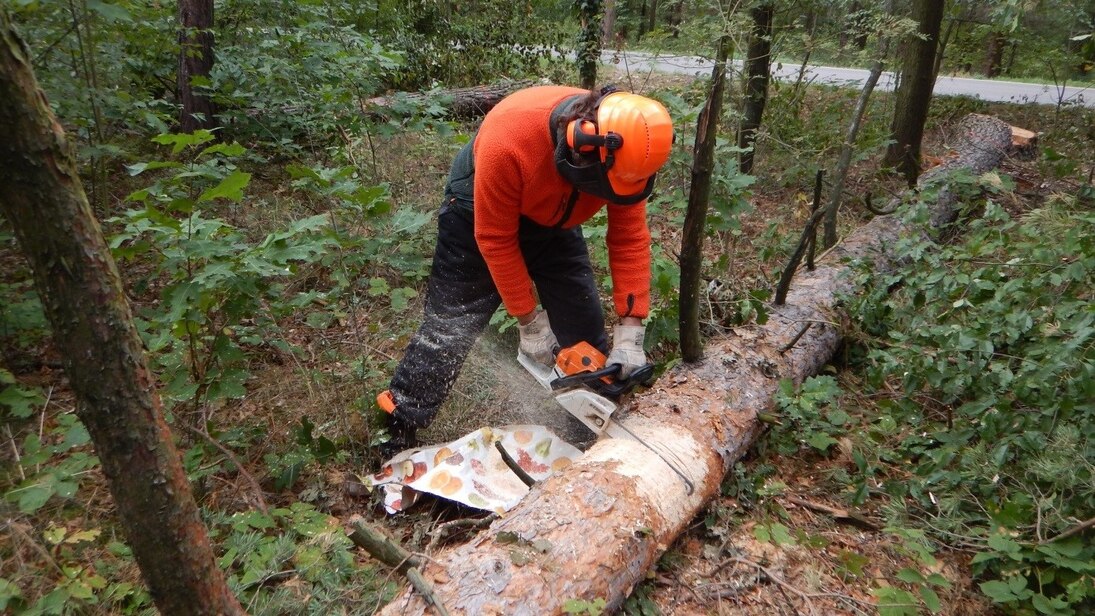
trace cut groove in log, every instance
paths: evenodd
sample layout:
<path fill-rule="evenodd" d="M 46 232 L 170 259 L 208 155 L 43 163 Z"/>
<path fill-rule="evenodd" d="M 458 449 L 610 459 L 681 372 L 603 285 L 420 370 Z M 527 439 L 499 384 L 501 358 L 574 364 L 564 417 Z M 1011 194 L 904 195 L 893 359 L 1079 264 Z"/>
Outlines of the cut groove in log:
<path fill-rule="evenodd" d="M 651 390 L 632 402 L 623 421 L 639 436 L 659 443 L 678 457 L 697 488 L 690 496 L 669 467 L 637 443 L 612 439 L 601 440 L 571 466 L 535 486 L 526 499 L 467 544 L 444 550 L 426 566 L 427 576 L 447 581 L 436 586 L 435 593 L 454 613 L 508 615 L 561 613 L 567 599 L 605 600 L 608 612 L 619 609 L 627 595 L 711 498 L 717 495 L 724 473 L 746 452 L 761 429 L 758 416 L 770 410 L 781 378 L 800 383 L 828 362 L 840 341 L 837 298 L 855 290 L 848 262 L 867 260 L 879 271 L 891 270 L 895 261 L 890 249 L 906 229 L 898 218 L 880 215 L 822 256 L 814 271 L 800 271 L 784 306 L 771 307 L 767 324 L 738 329 L 709 343 L 703 361 L 679 365 L 663 376 Z M 965 167 L 977 175 L 992 169 L 1003 159 L 1011 141 L 1009 126 L 986 116 L 969 116 L 959 127 L 958 157 L 944 165 Z M 405 590 L 384 609 L 382 614 L 422 614 L 428 606 L 410 590 Z M 495 540 L 501 533 L 551 548 L 518 558 L 511 542 Z M 944 190 L 942 207 L 954 208 Z"/>

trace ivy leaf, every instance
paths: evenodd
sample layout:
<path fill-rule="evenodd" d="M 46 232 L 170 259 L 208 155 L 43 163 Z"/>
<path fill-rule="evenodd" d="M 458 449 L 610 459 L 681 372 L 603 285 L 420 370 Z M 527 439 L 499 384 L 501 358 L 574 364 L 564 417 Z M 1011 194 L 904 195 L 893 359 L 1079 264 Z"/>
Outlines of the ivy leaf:
<path fill-rule="evenodd" d="M 252 174 L 236 170 L 215 186 L 205 191 L 199 196 L 198 201 L 200 203 L 211 201 L 217 198 L 225 198 L 237 203 L 243 198 L 243 190 L 249 183 Z"/>
<path fill-rule="evenodd" d="M 37 407 L 45 402 L 42 396 L 35 390 L 29 389 L 16 385 L 11 385 L 0 390 L 0 406 L 5 406 L 9 408 L 13 417 L 23 419 L 33 415 Z"/>
<path fill-rule="evenodd" d="M 87 0 L 87 8 L 99 14 L 108 22 L 132 22 L 133 18 L 129 11 L 122 5 L 109 3 L 100 0 Z"/>
<path fill-rule="evenodd" d="M 54 493 L 54 487 L 52 481 L 44 481 L 44 482 L 32 485 L 19 492 L 18 505 L 21 512 L 27 514 L 31 514 L 37 511 L 46 504 L 49 499 Z"/>
<path fill-rule="evenodd" d="M 940 598 L 936 592 L 928 586 L 921 586 L 919 589 L 920 596 L 928 610 L 934 614 L 940 612 L 942 606 Z"/>
<path fill-rule="evenodd" d="M 899 571 L 896 576 L 899 580 L 912 584 L 922 584 L 926 581 L 921 573 L 911 568 L 907 567 Z"/>
<path fill-rule="evenodd" d="M 17 602 L 22 599 L 22 593 L 19 587 L 5 578 L 0 578 L 0 611 L 7 609 L 10 603 Z"/>
<path fill-rule="evenodd" d="M 819 451 L 824 452 L 833 445 L 837 444 L 837 440 L 826 434 L 821 432 L 813 432 L 806 440 L 808 444 Z"/>
<path fill-rule="evenodd" d="M 887 586 L 872 589 L 870 593 L 878 599 L 879 616 L 918 616 L 918 603 L 911 593 L 902 589 Z"/>
<path fill-rule="evenodd" d="M 170 133 L 158 135 L 152 138 L 153 143 L 172 146 L 172 155 L 177 154 L 188 147 L 201 144 L 213 140 L 214 136 L 212 132 L 208 130 L 202 129 L 188 134 Z"/>

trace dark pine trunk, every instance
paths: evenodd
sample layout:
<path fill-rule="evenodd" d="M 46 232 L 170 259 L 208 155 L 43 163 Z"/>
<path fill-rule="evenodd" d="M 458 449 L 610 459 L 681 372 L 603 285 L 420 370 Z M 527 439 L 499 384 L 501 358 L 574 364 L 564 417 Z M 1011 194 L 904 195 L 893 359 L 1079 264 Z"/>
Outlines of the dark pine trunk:
<path fill-rule="evenodd" d="M 896 105 L 891 130 L 893 142 L 888 147 L 882 165 L 895 168 L 904 175 L 910 186 L 915 183 L 920 171 L 920 148 L 934 84 L 935 53 L 939 38 L 945 0 L 916 0 L 913 4 L 912 18 L 916 21 L 920 35 L 907 37 L 902 47 L 903 55 L 902 77 L 896 93 Z"/>
<path fill-rule="evenodd" d="M 849 8 L 847 15 L 844 18 L 844 26 L 839 37 L 839 45 L 842 50 L 847 45 L 849 41 L 856 50 L 861 51 L 866 48 L 868 33 L 866 26 L 867 18 L 863 6 L 860 2 L 853 2 Z"/>
<path fill-rule="evenodd" d="M 1002 68 L 1004 52 L 1007 46 L 1007 37 L 1005 33 L 995 31 L 990 33 L 988 37 L 983 72 L 986 78 L 994 78 L 1000 75 Z"/>
<path fill-rule="evenodd" d="M 767 100 L 768 86 L 770 79 L 770 62 L 773 15 L 773 4 L 762 4 L 752 10 L 753 26 L 746 57 L 746 88 L 742 121 L 738 136 L 738 147 L 748 150 L 740 155 L 740 168 L 743 173 L 752 173 L 754 159 L 755 135 L 761 124 Z"/>
<path fill-rule="evenodd" d="M 180 49 L 177 86 L 179 99 L 182 108 L 179 123 L 180 132 L 188 133 L 201 128 L 211 128 L 215 126 L 214 107 L 209 97 L 196 93 L 193 82 L 194 77 L 209 78 L 214 62 L 212 26 L 213 28 L 214 8 L 213 0 L 178 0 L 179 41 Z"/>
<path fill-rule="evenodd" d="M 720 39 L 716 62 L 713 72 L 710 95 L 698 119 L 691 176 L 691 185 L 682 235 L 682 244 L 680 256 L 680 290 L 679 309 L 680 345 L 683 359 L 687 362 L 696 362 L 702 358 L 703 345 L 699 327 L 699 316 L 705 224 L 708 207 L 718 123 L 721 114 L 725 88 L 726 61 L 731 54 L 732 40 L 727 34 Z"/>
<path fill-rule="evenodd" d="M 671 35 L 674 39 L 679 38 L 680 31 L 680 27 L 683 21 L 685 0 L 673 0 L 669 7 L 669 13 L 667 17 L 667 23 L 669 26 Z"/>
<path fill-rule="evenodd" d="M 649 7 L 646 13 L 647 23 L 646 33 L 653 32 L 656 28 L 657 22 L 658 0 L 649 0 Z"/>
<path fill-rule="evenodd" d="M 5 8 L 0 7 L 0 130 L 0 168 L 4 169 L 4 181 L 0 183 L 0 211 L 9 221 L 32 268 L 39 293 L 77 403 L 77 414 L 90 434 L 107 479 L 125 534 L 161 614 L 244 614 L 215 563 L 214 556 L 160 406 L 115 264 L 81 186 L 72 151 L 32 73 L 30 52 L 15 33 Z"/>

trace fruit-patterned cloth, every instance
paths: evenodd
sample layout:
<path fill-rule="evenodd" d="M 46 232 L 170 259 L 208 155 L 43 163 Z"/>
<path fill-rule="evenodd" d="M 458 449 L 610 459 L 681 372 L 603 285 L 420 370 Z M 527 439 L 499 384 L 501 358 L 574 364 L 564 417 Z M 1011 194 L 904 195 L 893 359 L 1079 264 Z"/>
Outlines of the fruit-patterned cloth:
<path fill-rule="evenodd" d="M 501 513 L 514 507 L 529 489 L 505 463 L 495 444 L 499 441 L 508 454 L 529 476 L 538 481 L 567 466 L 581 454 L 580 450 L 559 438 L 545 426 L 519 425 L 499 428 L 485 427 L 452 442 L 428 448 L 408 450 L 396 455 L 368 480 L 383 492 L 385 509 L 392 514 L 406 509 L 416 501 L 420 493 L 429 493 L 476 508 Z"/>

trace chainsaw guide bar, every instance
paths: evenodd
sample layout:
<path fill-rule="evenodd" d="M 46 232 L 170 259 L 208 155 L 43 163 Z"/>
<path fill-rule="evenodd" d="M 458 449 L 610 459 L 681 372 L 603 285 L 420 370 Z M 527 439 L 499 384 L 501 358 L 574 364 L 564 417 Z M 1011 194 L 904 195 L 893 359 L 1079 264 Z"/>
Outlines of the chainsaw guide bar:
<path fill-rule="evenodd" d="M 687 495 L 694 493 L 694 484 L 684 472 L 679 458 L 671 451 L 656 447 L 637 435 L 612 416 L 619 406 L 612 398 L 618 398 L 640 385 L 646 385 L 653 378 L 654 364 L 647 364 L 636 370 L 627 379 L 619 378 L 621 366 L 617 364 L 605 366 L 605 355 L 587 343 L 582 342 L 557 352 L 555 366 L 546 366 L 519 351 L 516 359 L 547 391 L 556 392 L 555 399 L 563 408 L 580 421 L 599 438 L 606 437 L 637 442 L 656 455 L 683 481 Z"/>

